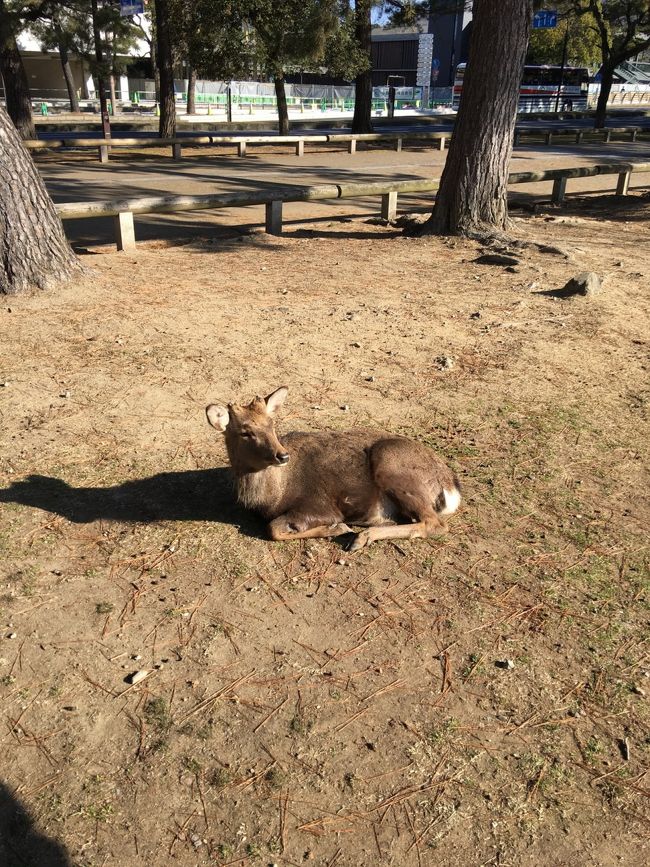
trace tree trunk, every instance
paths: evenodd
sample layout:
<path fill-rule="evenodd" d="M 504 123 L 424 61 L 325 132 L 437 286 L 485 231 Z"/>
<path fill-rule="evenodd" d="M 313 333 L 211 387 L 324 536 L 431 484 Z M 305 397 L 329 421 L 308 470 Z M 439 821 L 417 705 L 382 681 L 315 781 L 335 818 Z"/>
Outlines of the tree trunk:
<path fill-rule="evenodd" d="M 355 37 L 362 51 L 368 60 L 368 68 L 356 76 L 355 83 L 355 101 L 352 128 L 352 133 L 365 133 L 373 131 L 371 118 L 372 104 L 372 67 L 371 44 L 371 16 L 372 0 L 357 0 L 355 7 Z"/>
<path fill-rule="evenodd" d="M 154 80 L 154 94 L 155 102 L 159 103 L 160 97 L 160 76 L 158 67 L 156 43 L 157 39 L 155 33 L 154 34 L 150 44 L 150 55 Z"/>
<path fill-rule="evenodd" d="M 601 67 L 601 77 L 600 90 L 597 103 L 594 126 L 597 130 L 605 127 L 608 101 L 611 91 L 616 65 L 612 66 L 608 64 Z"/>
<path fill-rule="evenodd" d="M 188 115 L 194 115 L 196 112 L 195 96 L 196 86 L 196 72 L 193 66 L 191 64 L 188 69 L 187 102 L 187 106 L 186 111 Z"/>
<path fill-rule="evenodd" d="M 17 294 L 33 287 L 48 288 L 70 278 L 80 267 L 66 240 L 62 226 L 40 176 L 4 109 L 0 107 L 0 294 Z"/>
<path fill-rule="evenodd" d="M 0 43 L 0 71 L 4 84 L 6 107 L 8 113 L 23 140 L 36 139 L 36 132 L 32 112 L 29 86 L 23 63 L 18 48 L 15 37 L 10 34 L 3 34 Z"/>
<path fill-rule="evenodd" d="M 91 11 L 96 67 L 96 76 L 99 99 L 102 129 L 102 133 L 105 138 L 110 137 L 111 133 L 106 93 L 105 68 L 99 21 L 98 6 L 97 0 L 91 0 Z"/>
<path fill-rule="evenodd" d="M 289 134 L 289 120 L 285 86 L 285 81 L 283 72 L 275 75 L 274 79 L 274 83 L 277 101 L 278 121 L 278 126 L 279 134 L 285 136 Z"/>
<path fill-rule="evenodd" d="M 118 110 L 117 103 L 117 99 L 115 79 L 115 73 L 112 71 L 109 76 L 109 86 L 111 97 L 111 113 L 114 117 Z"/>
<path fill-rule="evenodd" d="M 495 233 L 506 229 L 508 221 L 507 198 L 507 181 L 523 66 L 533 14 L 533 0 L 475 0 L 473 8 L 473 24 L 468 63 L 464 78 L 462 95 L 454 131 L 433 212 L 426 230 L 439 234 Z"/>
<path fill-rule="evenodd" d="M 80 109 L 75 84 L 74 77 L 69 59 L 68 51 L 63 39 L 59 43 L 59 50 L 60 60 L 68 94 L 70 105 L 70 111 L 78 113 Z"/>
<path fill-rule="evenodd" d="M 176 110 L 174 89 L 172 45 L 170 31 L 169 7 L 168 0 L 155 0 L 156 29 L 157 43 L 157 62 L 160 78 L 160 106 L 159 137 L 164 138 L 173 138 L 176 133 Z"/>

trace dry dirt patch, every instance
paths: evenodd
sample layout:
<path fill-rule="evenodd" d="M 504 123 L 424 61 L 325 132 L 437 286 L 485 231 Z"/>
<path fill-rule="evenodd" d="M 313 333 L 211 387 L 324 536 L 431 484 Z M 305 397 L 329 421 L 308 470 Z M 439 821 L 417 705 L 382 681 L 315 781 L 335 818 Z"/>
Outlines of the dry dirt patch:
<path fill-rule="evenodd" d="M 396 230 L 351 221 L 298 229 L 279 239 L 256 233 L 183 246 L 144 245 L 132 256 L 103 250 L 82 259 L 89 270 L 74 287 L 2 303 L 0 566 L 1 829 L 6 863 L 141 864 L 570 864 L 637 864 L 647 859 L 650 734 L 648 715 L 648 298 L 650 210 L 644 196 L 633 196 L 622 211 L 595 203 L 516 222 L 513 235 L 563 249 L 567 256 L 526 248 L 515 271 L 475 264 L 476 243 L 402 237 Z M 283 429 L 375 425 L 421 438 L 446 456 L 465 484 L 465 503 L 447 538 L 373 546 L 352 558 L 334 541 L 270 545 L 261 524 L 231 503 L 223 446 L 202 420 L 206 402 L 250 396 L 284 383 L 292 387 Z M 562 300 L 546 294 L 583 269 L 606 277 L 598 298 Z M 8 819 L 18 802 L 32 814 L 35 825 Z M 151 673 L 134 687 L 123 680 L 139 668 Z"/>

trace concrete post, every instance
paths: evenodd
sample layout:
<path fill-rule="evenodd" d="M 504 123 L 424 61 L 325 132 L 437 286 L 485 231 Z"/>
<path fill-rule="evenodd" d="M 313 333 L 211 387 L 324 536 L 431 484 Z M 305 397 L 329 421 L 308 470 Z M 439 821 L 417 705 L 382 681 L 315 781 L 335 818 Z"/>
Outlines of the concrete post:
<path fill-rule="evenodd" d="M 241 141 L 237 143 L 238 152 L 238 156 L 243 158 L 246 154 L 246 143 L 245 141 Z"/>
<path fill-rule="evenodd" d="M 356 152 L 356 148 L 357 144 L 356 140 L 352 139 L 351 139 L 348 144 L 348 153 L 351 154 L 355 154 Z"/>
<path fill-rule="evenodd" d="M 552 134 L 551 132 L 547 132 L 545 137 L 545 141 L 546 145 L 550 145 L 552 142 Z"/>
<path fill-rule="evenodd" d="M 281 199 L 277 201 L 272 201 L 265 204 L 265 229 L 268 234 L 277 235 L 282 235 L 282 209 L 283 203 Z"/>
<path fill-rule="evenodd" d="M 129 211 L 119 213 L 114 218 L 114 226 L 116 243 L 118 251 L 134 251 L 136 248 L 134 227 L 133 214 Z"/>
<path fill-rule="evenodd" d="M 397 210 L 397 200 L 398 194 L 395 190 L 381 195 L 381 219 L 388 221 L 392 221 L 396 218 Z"/>
<path fill-rule="evenodd" d="M 555 204 L 560 204 L 564 201 L 567 182 L 567 177 L 560 177 L 555 180 L 553 184 L 552 195 L 551 201 Z"/>
<path fill-rule="evenodd" d="M 616 194 L 619 195 L 624 196 L 628 194 L 629 185 L 631 173 L 632 172 L 628 171 L 619 174 L 617 183 Z"/>
<path fill-rule="evenodd" d="M 304 141 L 303 139 L 299 139 L 296 143 L 296 156 L 302 157 L 304 154 Z"/>
<path fill-rule="evenodd" d="M 182 147 L 181 142 L 174 142 L 172 146 L 172 153 L 173 159 L 178 160 L 182 159 Z"/>
<path fill-rule="evenodd" d="M 398 137 L 396 140 L 395 145 L 395 149 L 397 152 L 401 152 L 402 148 L 402 138 Z"/>
<path fill-rule="evenodd" d="M 637 129 L 633 129 L 631 133 L 631 140 L 632 142 L 636 141 L 638 131 Z"/>
<path fill-rule="evenodd" d="M 580 144 L 583 136 L 583 132 L 580 131 L 576 133 L 576 139 L 575 137 L 576 144 Z"/>
<path fill-rule="evenodd" d="M 608 143 L 609 142 L 611 141 L 611 132 L 610 130 L 606 130 L 604 136 L 604 141 Z"/>
<path fill-rule="evenodd" d="M 108 145 L 100 145 L 98 150 L 99 152 L 99 159 L 100 163 L 108 163 Z"/>
<path fill-rule="evenodd" d="M 441 136 L 439 140 L 439 143 L 438 148 L 440 151 L 444 151 L 445 149 L 446 136 Z"/>

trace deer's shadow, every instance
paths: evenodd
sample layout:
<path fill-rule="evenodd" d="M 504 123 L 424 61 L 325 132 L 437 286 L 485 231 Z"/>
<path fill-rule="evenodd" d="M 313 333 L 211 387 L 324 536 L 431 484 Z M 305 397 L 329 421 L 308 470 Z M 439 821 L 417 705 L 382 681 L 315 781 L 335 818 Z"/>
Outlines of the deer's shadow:
<path fill-rule="evenodd" d="M 246 536 L 265 537 L 263 522 L 253 514 L 238 506 L 234 495 L 232 475 L 227 467 L 215 469 L 159 473 L 151 477 L 127 481 L 111 487 L 73 487 L 61 479 L 39 475 L 31 475 L 0 491 L 0 502 L 23 504 L 59 515 L 75 523 L 88 523 L 99 520 L 147 523 L 162 521 L 212 521 L 236 525 Z"/>
<path fill-rule="evenodd" d="M 70 857 L 62 844 L 44 835 L 38 830 L 28 809 L 14 796 L 7 785 L 0 782 L 0 864 L 30 867 L 73 867 Z"/>

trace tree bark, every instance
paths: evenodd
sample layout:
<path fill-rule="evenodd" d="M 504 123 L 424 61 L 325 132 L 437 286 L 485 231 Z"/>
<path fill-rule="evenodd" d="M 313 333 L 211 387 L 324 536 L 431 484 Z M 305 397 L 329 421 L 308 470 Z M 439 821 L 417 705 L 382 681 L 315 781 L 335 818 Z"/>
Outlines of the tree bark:
<path fill-rule="evenodd" d="M 62 226 L 40 176 L 4 109 L 0 106 L 0 294 L 17 294 L 33 287 L 48 288 L 71 278 L 79 269 L 79 264 L 68 244 Z"/>
<path fill-rule="evenodd" d="M 160 106 L 159 137 L 164 138 L 173 138 L 176 133 L 176 112 L 173 71 L 173 56 L 170 29 L 169 7 L 168 0 L 155 0 L 157 49 L 156 54 L 160 80 Z"/>
<path fill-rule="evenodd" d="M 505 230 L 508 224 L 507 181 L 523 66 L 533 14 L 533 0 L 475 0 L 469 58 L 464 78 L 462 95 L 454 131 L 433 212 L 425 230 L 439 234 L 495 233 Z"/>
<path fill-rule="evenodd" d="M 68 94 L 70 105 L 70 110 L 75 113 L 79 113 L 79 102 L 75 85 L 74 77 L 69 59 L 68 51 L 64 41 L 60 39 L 59 44 L 59 52 L 60 60 Z"/>
<path fill-rule="evenodd" d="M 187 104 L 186 111 L 188 115 L 194 115 L 196 112 L 196 104 L 195 100 L 196 90 L 196 72 L 193 66 L 191 64 L 188 69 L 188 77 Z"/>
<path fill-rule="evenodd" d="M 611 91 L 616 65 L 612 66 L 609 63 L 601 68 L 601 75 L 600 90 L 597 103 L 594 126 L 597 130 L 605 127 L 608 101 Z"/>
<path fill-rule="evenodd" d="M 274 79 L 274 83 L 277 101 L 278 119 L 278 125 L 279 135 L 289 135 L 289 120 L 285 86 L 285 81 L 283 72 L 275 75 Z"/>
<path fill-rule="evenodd" d="M 14 34 L 4 33 L 0 37 L 0 71 L 4 84 L 6 107 L 8 113 L 23 140 L 36 139 L 36 132 L 32 112 L 29 85 L 24 67 Z"/>
<path fill-rule="evenodd" d="M 105 138 L 109 138 L 111 134 L 110 125 L 110 119 L 108 111 L 106 92 L 105 71 L 104 57 L 99 24 L 98 7 L 97 0 L 91 0 L 91 11 L 96 67 L 96 76 L 99 99 L 102 129 L 102 133 Z"/>
<path fill-rule="evenodd" d="M 357 0 L 355 7 L 355 37 L 361 49 L 368 59 L 368 68 L 356 76 L 355 83 L 355 102 L 352 126 L 352 133 L 365 133 L 373 131 L 371 118 L 372 104 L 372 67 L 371 44 L 371 16 L 372 0 Z"/>

